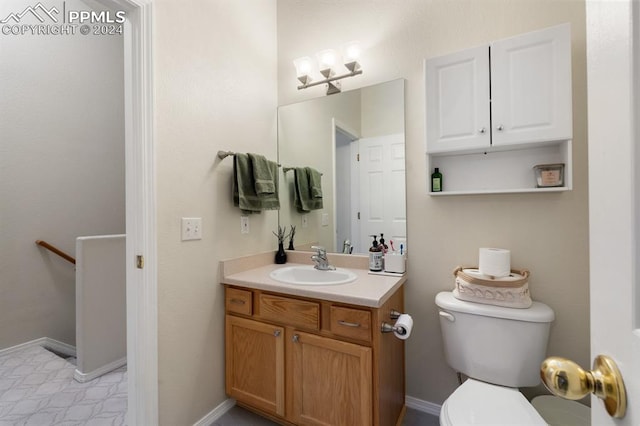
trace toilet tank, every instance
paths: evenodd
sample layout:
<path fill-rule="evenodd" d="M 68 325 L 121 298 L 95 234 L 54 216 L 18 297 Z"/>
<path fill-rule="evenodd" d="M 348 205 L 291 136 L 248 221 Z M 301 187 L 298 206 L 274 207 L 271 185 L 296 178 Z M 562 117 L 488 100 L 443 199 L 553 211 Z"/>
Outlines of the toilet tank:
<path fill-rule="evenodd" d="M 522 309 L 497 306 L 463 301 L 455 298 L 452 292 L 441 292 L 436 297 L 436 303 L 439 308 L 440 323 L 444 342 L 444 350 L 447 362 L 453 369 L 475 379 L 499 385 L 511 387 L 525 387 L 538 385 L 540 381 L 539 369 L 541 362 L 545 359 L 550 325 L 554 318 L 554 311 L 545 304 L 534 302 L 530 308 Z"/>

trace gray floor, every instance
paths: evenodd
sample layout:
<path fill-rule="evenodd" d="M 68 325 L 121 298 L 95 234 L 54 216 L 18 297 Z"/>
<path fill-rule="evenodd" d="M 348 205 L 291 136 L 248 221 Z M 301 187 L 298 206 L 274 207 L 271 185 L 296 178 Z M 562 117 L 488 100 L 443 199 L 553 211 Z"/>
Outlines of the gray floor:
<path fill-rule="evenodd" d="M 249 411 L 238 406 L 235 406 L 210 426 L 277 426 L 277 424 L 267 419 L 261 417 Z M 408 408 L 402 426 L 439 426 L 439 422 L 438 417 L 415 410 Z"/>
<path fill-rule="evenodd" d="M 76 382 L 73 377 L 76 366 L 70 362 L 39 346 L 32 346 L 0 356 L 0 425 L 5 426 L 44 425 L 111 425 L 124 425 L 126 421 L 127 397 L 127 373 L 124 367 L 85 383 Z"/>

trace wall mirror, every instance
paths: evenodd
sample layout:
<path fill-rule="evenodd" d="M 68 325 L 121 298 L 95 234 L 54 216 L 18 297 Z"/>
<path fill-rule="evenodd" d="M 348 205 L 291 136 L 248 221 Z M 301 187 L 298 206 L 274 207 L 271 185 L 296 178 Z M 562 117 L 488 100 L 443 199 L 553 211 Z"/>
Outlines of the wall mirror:
<path fill-rule="evenodd" d="M 405 144 L 405 125 L 404 78 L 333 95 L 278 107 L 278 161 L 282 166 L 279 220 L 279 225 L 288 228 L 293 224 L 296 228 L 294 245 L 297 250 L 307 250 L 314 244 L 325 247 L 329 252 L 367 253 L 374 235 L 383 234 L 387 245 L 392 239 L 397 250 L 406 239 Z M 322 173 L 322 208 L 308 211 L 300 211 L 294 204 L 295 172 L 289 168 L 310 167 Z"/>

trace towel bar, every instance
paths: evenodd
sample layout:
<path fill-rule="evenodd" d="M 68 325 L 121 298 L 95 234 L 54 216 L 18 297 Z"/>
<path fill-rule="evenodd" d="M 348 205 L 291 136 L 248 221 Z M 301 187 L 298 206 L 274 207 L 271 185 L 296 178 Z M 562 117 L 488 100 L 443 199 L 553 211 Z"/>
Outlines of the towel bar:
<path fill-rule="evenodd" d="M 217 154 L 217 157 L 220 159 L 225 159 L 226 157 L 235 155 L 236 153 L 232 151 L 225 151 L 219 150 Z M 281 167 L 280 163 L 276 165 L 279 167 Z"/>
<path fill-rule="evenodd" d="M 296 168 L 294 167 L 283 167 L 283 173 L 287 173 L 288 171 L 293 170 Z M 323 173 L 320 173 L 321 176 L 323 176 Z"/>

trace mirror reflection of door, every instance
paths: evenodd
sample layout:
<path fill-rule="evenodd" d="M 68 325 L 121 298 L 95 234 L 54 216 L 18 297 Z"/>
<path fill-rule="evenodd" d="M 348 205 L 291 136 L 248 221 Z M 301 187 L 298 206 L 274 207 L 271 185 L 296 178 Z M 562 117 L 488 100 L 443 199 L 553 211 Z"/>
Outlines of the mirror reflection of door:
<path fill-rule="evenodd" d="M 379 237 L 384 234 L 386 242 L 393 241 L 397 249 L 406 242 L 405 175 L 404 134 L 395 134 L 365 138 L 360 138 L 336 122 L 334 126 L 335 138 L 335 173 L 336 181 L 335 202 L 336 232 L 334 251 L 345 253 L 364 253 L 368 251 L 374 234 Z"/>
<path fill-rule="evenodd" d="M 406 244 L 405 174 L 405 163 L 404 134 L 394 134 L 369 138 L 363 138 L 359 139 L 360 159 L 359 163 L 360 185 L 360 238 L 357 242 L 357 252 L 363 253 L 368 251 L 373 239 L 370 235 L 384 235 L 385 243 L 392 241 L 397 250 L 401 244 Z"/>

